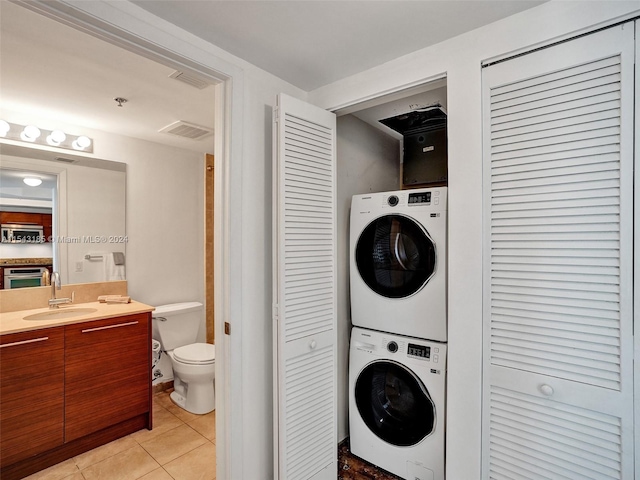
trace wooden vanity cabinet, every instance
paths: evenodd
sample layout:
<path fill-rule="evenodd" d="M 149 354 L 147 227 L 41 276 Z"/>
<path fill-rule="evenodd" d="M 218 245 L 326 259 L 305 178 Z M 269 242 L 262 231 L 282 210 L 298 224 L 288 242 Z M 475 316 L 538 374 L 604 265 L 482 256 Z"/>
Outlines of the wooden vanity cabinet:
<path fill-rule="evenodd" d="M 149 334 L 150 328 L 149 315 L 145 313 L 65 326 L 65 441 L 71 441 L 150 411 L 150 343 Z"/>
<path fill-rule="evenodd" d="M 64 440 L 64 326 L 46 329 L 0 336 L 0 465 L 9 465 L 62 445 Z"/>
<path fill-rule="evenodd" d="M 144 428 L 152 429 L 151 347 L 151 315 L 147 312 L 42 329 L 37 331 L 0 335 L 0 443 L 1 447 L 0 476 L 1 480 L 17 480 Z"/>

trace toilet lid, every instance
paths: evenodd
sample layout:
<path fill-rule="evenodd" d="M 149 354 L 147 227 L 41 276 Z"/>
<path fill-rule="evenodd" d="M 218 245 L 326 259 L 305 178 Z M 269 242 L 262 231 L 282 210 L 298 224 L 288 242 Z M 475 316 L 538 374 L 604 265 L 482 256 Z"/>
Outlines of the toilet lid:
<path fill-rule="evenodd" d="M 207 343 L 196 343 L 176 348 L 173 352 L 174 358 L 178 361 L 189 364 L 210 364 L 215 362 L 215 346 Z"/>

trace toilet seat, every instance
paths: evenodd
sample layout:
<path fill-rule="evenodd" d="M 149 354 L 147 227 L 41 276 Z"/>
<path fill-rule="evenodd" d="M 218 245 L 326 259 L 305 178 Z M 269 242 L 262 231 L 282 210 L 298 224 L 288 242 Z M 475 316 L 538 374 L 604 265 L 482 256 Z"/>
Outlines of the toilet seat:
<path fill-rule="evenodd" d="M 173 351 L 174 359 L 184 364 L 197 365 L 213 364 L 215 361 L 215 346 L 207 343 L 195 343 L 177 348 Z"/>

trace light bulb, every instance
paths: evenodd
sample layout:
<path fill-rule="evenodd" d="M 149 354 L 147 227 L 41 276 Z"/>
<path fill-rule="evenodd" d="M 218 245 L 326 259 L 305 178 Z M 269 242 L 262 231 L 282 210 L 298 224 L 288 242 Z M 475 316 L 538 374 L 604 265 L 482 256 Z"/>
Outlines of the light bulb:
<path fill-rule="evenodd" d="M 9 123 L 4 120 L 0 120 L 0 136 L 2 137 L 6 137 L 10 129 L 10 127 Z"/>
<path fill-rule="evenodd" d="M 39 128 L 35 126 L 31 125 L 27 125 L 24 129 L 20 136 L 22 140 L 30 142 L 33 142 L 40 136 L 41 132 Z"/>
<path fill-rule="evenodd" d="M 38 186 L 42 184 L 42 180 L 40 178 L 34 177 L 27 177 L 23 179 L 24 183 L 29 186 L 34 187 Z"/>
<path fill-rule="evenodd" d="M 79 136 L 73 143 L 73 148 L 79 150 L 83 150 L 91 145 L 91 139 L 85 136 Z"/>
<path fill-rule="evenodd" d="M 65 133 L 59 130 L 55 130 L 51 132 L 51 133 L 47 138 L 47 143 L 53 146 L 58 146 L 67 139 Z"/>

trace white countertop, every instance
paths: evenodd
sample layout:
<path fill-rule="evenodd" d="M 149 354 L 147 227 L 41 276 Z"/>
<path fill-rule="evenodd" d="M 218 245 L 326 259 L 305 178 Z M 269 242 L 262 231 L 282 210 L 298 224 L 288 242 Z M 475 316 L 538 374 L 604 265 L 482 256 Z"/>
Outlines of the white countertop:
<path fill-rule="evenodd" d="M 155 307 L 138 302 L 133 301 L 126 304 L 111 304 L 96 302 L 61 305 L 58 309 L 42 308 L 16 311 L 4 313 L 0 313 L 0 335 L 29 331 L 96 320 L 141 313 L 147 313 L 155 310 Z M 40 320 L 24 320 L 25 317 L 41 313 L 78 309 L 85 309 L 89 308 L 97 310 L 95 312 L 85 313 L 67 318 L 50 319 Z"/>

